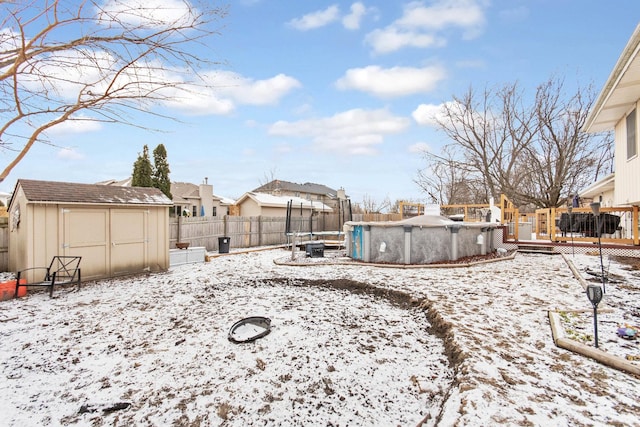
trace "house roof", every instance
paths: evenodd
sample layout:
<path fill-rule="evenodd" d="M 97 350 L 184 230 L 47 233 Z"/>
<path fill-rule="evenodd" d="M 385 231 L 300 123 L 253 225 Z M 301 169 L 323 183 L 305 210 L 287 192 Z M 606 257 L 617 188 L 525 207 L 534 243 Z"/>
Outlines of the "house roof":
<path fill-rule="evenodd" d="M 27 200 L 31 202 L 50 203 L 95 204 L 162 205 L 170 206 L 174 203 L 157 188 L 135 187 L 128 187 L 94 184 L 87 184 L 19 179 L 16 185 L 16 189 L 21 188 Z M 14 190 L 14 197 L 18 192 Z"/>
<path fill-rule="evenodd" d="M 615 190 L 615 173 L 612 173 L 594 183 L 588 187 L 579 192 L 580 197 L 588 198 L 592 198 L 597 196 L 604 192 L 611 191 Z"/>
<path fill-rule="evenodd" d="M 199 189 L 197 185 L 191 183 L 181 182 L 171 182 L 171 191 L 172 195 L 180 197 L 184 199 L 194 198 L 198 199 L 200 198 Z"/>
<path fill-rule="evenodd" d="M 216 195 L 214 193 L 214 198 L 218 198 L 220 201 L 221 205 L 232 205 L 236 204 L 236 201 L 233 199 L 222 196 Z"/>
<path fill-rule="evenodd" d="M 195 204 L 189 199 L 200 199 L 199 186 L 191 183 L 183 182 L 172 182 L 170 189 L 172 196 L 174 205 L 191 205 Z M 109 180 L 96 183 L 98 184 L 112 186 L 131 186 L 131 177 L 126 179 L 118 181 L 119 180 Z M 234 201 L 232 199 L 226 198 L 212 194 L 213 199 L 220 202 L 223 205 L 233 205 Z"/>
<path fill-rule="evenodd" d="M 337 197 L 337 192 L 336 190 L 321 184 L 309 183 L 299 184 L 281 180 L 272 180 L 272 181 L 253 190 L 254 193 L 264 193 L 273 191 L 277 189 L 287 191 L 321 195 L 325 195 L 332 198 Z"/>
<path fill-rule="evenodd" d="M 592 109 L 583 127 L 583 131 L 595 133 L 614 129 L 616 123 L 630 111 L 640 97 L 640 59 L 639 55 L 640 45 L 640 25 L 638 25 L 621 54 Z"/>
<path fill-rule="evenodd" d="M 305 209 L 312 209 L 316 211 L 320 211 L 333 212 L 330 207 L 319 201 L 315 201 L 304 199 L 299 197 L 283 196 L 276 196 L 264 193 L 248 192 L 238 199 L 237 204 L 240 204 L 249 198 L 256 202 L 260 207 L 273 207 L 286 208 L 291 201 L 294 209 L 301 206 Z"/>

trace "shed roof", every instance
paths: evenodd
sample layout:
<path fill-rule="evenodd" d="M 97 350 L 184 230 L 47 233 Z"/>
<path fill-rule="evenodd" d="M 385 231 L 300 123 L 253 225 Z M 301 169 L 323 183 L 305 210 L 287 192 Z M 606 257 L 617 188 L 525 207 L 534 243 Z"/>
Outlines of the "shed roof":
<path fill-rule="evenodd" d="M 95 204 L 162 205 L 170 206 L 174 203 L 157 188 L 143 187 L 128 187 L 92 184 L 87 184 L 19 179 L 16 185 L 15 197 L 18 187 L 21 188 L 27 200 L 31 202 L 52 203 Z"/>

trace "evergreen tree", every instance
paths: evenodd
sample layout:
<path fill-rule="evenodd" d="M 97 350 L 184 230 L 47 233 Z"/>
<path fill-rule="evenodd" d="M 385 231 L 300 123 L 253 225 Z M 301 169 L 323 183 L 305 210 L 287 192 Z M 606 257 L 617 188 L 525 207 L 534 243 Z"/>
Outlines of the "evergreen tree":
<path fill-rule="evenodd" d="M 170 199 L 172 199 L 172 195 L 170 191 L 171 183 L 169 177 L 170 170 L 167 158 L 167 153 L 163 144 L 159 144 L 153 151 L 154 161 L 153 182 L 153 186 L 159 189 Z"/>
<path fill-rule="evenodd" d="M 130 185 L 137 187 L 153 187 L 153 172 L 151 163 L 149 158 L 148 147 L 147 145 L 144 145 L 143 150 L 143 154 L 139 154 L 138 157 L 133 166 L 132 184 Z"/>

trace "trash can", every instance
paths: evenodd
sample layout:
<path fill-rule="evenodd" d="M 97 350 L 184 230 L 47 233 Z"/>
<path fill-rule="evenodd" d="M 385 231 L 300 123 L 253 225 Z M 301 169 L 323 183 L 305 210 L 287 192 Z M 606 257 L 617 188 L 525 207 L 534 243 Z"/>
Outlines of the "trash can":
<path fill-rule="evenodd" d="M 219 253 L 229 253 L 229 251 L 230 237 L 220 237 L 218 238 L 219 248 Z"/>
<path fill-rule="evenodd" d="M 305 246 L 306 256 L 314 258 L 319 257 L 324 257 L 324 245 L 323 241 L 318 243 L 307 243 Z"/>

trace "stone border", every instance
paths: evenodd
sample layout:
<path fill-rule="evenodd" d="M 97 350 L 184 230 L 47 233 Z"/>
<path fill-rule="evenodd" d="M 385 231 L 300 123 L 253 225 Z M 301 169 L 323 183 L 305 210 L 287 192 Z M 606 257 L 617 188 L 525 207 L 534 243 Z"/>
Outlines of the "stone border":
<path fill-rule="evenodd" d="M 559 310 L 551 311 L 548 311 L 549 320 L 552 332 L 552 337 L 556 346 L 573 352 L 593 359 L 605 365 L 630 374 L 635 375 L 640 377 L 640 366 L 634 364 L 619 356 L 611 355 L 606 352 L 594 347 L 591 347 L 566 337 L 561 323 Z M 571 260 L 567 259 L 566 254 L 561 254 L 563 258 L 571 270 L 574 276 L 580 283 L 584 290 L 588 285 Z M 606 309 L 599 309 L 597 311 L 606 311 Z M 573 310 L 563 310 L 567 312 Z"/>
<path fill-rule="evenodd" d="M 517 254 L 517 250 L 515 252 L 507 256 L 485 260 L 466 263 L 434 264 L 391 264 L 369 263 L 361 261 L 344 261 L 338 262 L 330 261 L 322 262 L 300 263 L 293 261 L 281 261 L 274 259 L 275 265 L 301 267 L 333 265 L 354 266 L 385 268 L 413 269 L 418 268 L 452 268 L 469 267 L 477 265 L 486 264 L 514 259 Z"/>
<path fill-rule="evenodd" d="M 555 311 L 548 312 L 554 342 L 556 346 L 593 359 L 607 366 L 638 376 L 640 376 L 640 366 L 634 364 L 623 358 L 609 354 L 595 347 L 591 347 L 571 339 L 565 337 L 564 329 L 561 324 L 559 312 Z"/>

